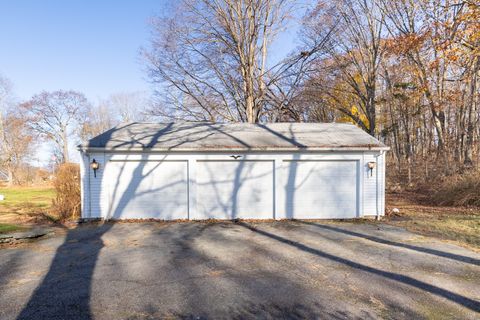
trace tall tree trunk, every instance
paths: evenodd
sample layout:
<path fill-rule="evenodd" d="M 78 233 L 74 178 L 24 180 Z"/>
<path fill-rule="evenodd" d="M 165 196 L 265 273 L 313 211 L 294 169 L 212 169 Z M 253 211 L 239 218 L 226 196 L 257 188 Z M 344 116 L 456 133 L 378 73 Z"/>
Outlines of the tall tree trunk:
<path fill-rule="evenodd" d="M 62 142 L 63 144 L 62 149 L 63 163 L 68 163 L 69 161 L 69 150 L 68 145 L 67 128 L 65 127 L 63 128 L 62 129 Z"/>
<path fill-rule="evenodd" d="M 466 138 L 465 146 L 464 159 L 464 164 L 470 167 L 473 163 L 473 144 L 475 132 L 474 131 L 474 116 L 476 109 L 475 97 L 477 93 L 477 80 L 478 72 L 480 69 L 480 59 L 477 58 L 470 82 L 469 104 L 468 106 Z"/>
<path fill-rule="evenodd" d="M 375 137 L 376 129 L 376 115 L 375 94 L 375 87 L 368 89 L 368 102 L 367 111 L 369 122 L 369 132 L 371 136 Z"/>

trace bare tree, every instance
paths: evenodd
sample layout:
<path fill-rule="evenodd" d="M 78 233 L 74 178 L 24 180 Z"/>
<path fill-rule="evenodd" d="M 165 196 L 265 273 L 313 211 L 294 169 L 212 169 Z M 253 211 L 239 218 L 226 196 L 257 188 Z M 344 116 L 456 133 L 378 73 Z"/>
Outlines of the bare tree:
<path fill-rule="evenodd" d="M 147 120 L 150 102 L 146 95 L 146 93 L 138 91 L 139 92 L 123 92 L 110 95 L 107 99 L 103 99 L 98 102 L 95 107 L 90 109 L 86 115 L 86 119 L 81 124 L 80 136 L 82 140 L 86 140 L 100 134 L 121 122 L 143 121 Z"/>
<path fill-rule="evenodd" d="M 94 137 L 112 128 L 117 122 L 109 104 L 104 101 L 100 101 L 95 107 L 90 109 L 86 115 L 85 120 L 81 123 L 80 132 L 80 140 L 85 141 Z"/>
<path fill-rule="evenodd" d="M 4 126 L 4 122 L 3 118 L 9 107 L 10 101 L 11 103 L 12 90 L 12 86 L 11 81 L 4 77 L 3 78 L 0 74 L 0 158 L 3 153 L 2 145 L 1 141 L 4 141 L 4 133 L 5 135 Z"/>
<path fill-rule="evenodd" d="M 33 147 L 35 143 L 34 141 L 33 134 L 28 124 L 28 120 L 19 112 L 11 111 L 6 114 L 3 130 L 4 129 L 2 144 L 3 145 L 2 152 L 2 167 L 4 167 L 8 176 L 9 184 L 20 183 L 21 172 L 25 167 L 32 152 Z"/>
<path fill-rule="evenodd" d="M 84 121 L 90 107 L 90 104 L 84 95 L 78 92 L 72 91 L 56 91 L 54 92 L 43 92 L 37 95 L 33 96 L 31 100 L 21 105 L 22 110 L 28 118 L 31 128 L 42 137 L 52 142 L 56 148 L 56 152 L 60 157 L 60 162 L 69 162 L 69 138 L 76 133 L 79 127 L 79 123 Z"/>
<path fill-rule="evenodd" d="M 13 174 L 9 167 L 9 163 L 8 148 L 6 138 L 7 137 L 4 118 L 10 106 L 11 99 L 12 93 L 12 85 L 10 80 L 0 75 L 0 170 L 2 170 L 4 175 L 7 176 L 9 183 L 12 183 L 13 179 Z"/>
<path fill-rule="evenodd" d="M 306 27 L 310 29 L 306 34 L 310 38 L 324 37 L 325 31 L 334 30 L 333 34 L 328 38 L 329 42 L 321 56 L 316 62 L 318 81 L 311 81 L 310 85 L 316 86 L 322 95 L 327 95 L 331 101 L 335 101 L 332 106 L 347 116 L 372 135 L 376 135 L 377 123 L 377 103 L 376 99 L 379 74 L 379 68 L 385 49 L 382 40 L 384 33 L 384 16 L 376 0 L 336 0 L 332 1 L 319 1 L 317 6 L 308 17 Z"/>
<path fill-rule="evenodd" d="M 7 177 L 9 185 L 20 182 L 23 171 L 28 166 L 27 162 L 32 150 L 34 143 L 31 130 L 29 128 L 26 117 L 22 113 L 18 111 L 18 104 L 15 100 L 13 95 L 12 84 L 8 79 L 0 76 L 0 173 Z"/>
<path fill-rule="evenodd" d="M 285 0 L 182 0 L 171 17 L 155 19 L 151 49 L 143 52 L 149 66 L 149 75 L 153 82 L 158 85 L 158 92 L 162 99 L 159 113 L 173 118 L 257 122 L 266 108 L 267 100 L 267 85 L 274 71 L 268 69 L 269 45 L 284 25 L 292 2 Z"/>
<path fill-rule="evenodd" d="M 149 105 L 149 102 L 144 92 L 122 92 L 113 94 L 103 103 L 109 104 L 109 107 L 116 116 L 115 118 L 119 118 L 118 120 L 122 122 L 143 121 L 146 119 L 146 111 Z"/>

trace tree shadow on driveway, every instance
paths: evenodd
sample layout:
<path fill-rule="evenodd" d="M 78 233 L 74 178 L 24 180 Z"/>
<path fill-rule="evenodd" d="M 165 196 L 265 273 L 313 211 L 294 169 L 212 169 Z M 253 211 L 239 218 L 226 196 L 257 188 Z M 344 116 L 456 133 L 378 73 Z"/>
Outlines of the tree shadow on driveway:
<path fill-rule="evenodd" d="M 314 319 L 323 318 L 336 319 L 355 318 L 349 311 L 329 307 L 333 305 L 330 297 L 311 296 L 310 288 L 296 278 L 282 272 L 283 268 L 272 270 L 268 267 L 271 261 L 280 265 L 284 264 L 282 255 L 237 234 L 242 229 L 229 222 L 213 224 L 186 224 L 179 228 L 168 230 L 168 239 L 172 239 L 170 264 L 175 267 L 173 273 L 168 276 L 175 283 L 176 291 L 181 292 L 181 302 L 171 314 L 172 318 L 185 319 L 207 319 L 211 318 L 244 319 Z M 165 314 L 152 306 L 151 318 L 162 318 Z M 251 263 L 246 262 L 250 254 L 260 258 L 250 257 Z M 230 228 L 229 232 L 222 231 Z M 220 243 L 222 249 L 217 248 Z"/>
<path fill-rule="evenodd" d="M 17 319 L 92 319 L 90 304 L 91 287 L 94 269 L 100 252 L 104 245 L 101 237 L 113 226 L 109 222 L 100 226 L 84 227 L 68 231 L 64 242 L 57 250 L 48 272 L 41 283 L 34 292 Z"/>
<path fill-rule="evenodd" d="M 238 225 L 242 226 L 252 231 L 264 236 L 294 247 L 305 252 L 345 265 L 352 268 L 386 278 L 430 293 L 447 299 L 453 302 L 461 305 L 473 311 L 480 312 L 480 302 L 472 299 L 424 282 L 405 275 L 386 271 L 375 268 L 365 265 L 340 257 L 330 254 L 303 244 L 257 228 L 244 222 L 239 222 Z"/>
<path fill-rule="evenodd" d="M 480 266 L 480 260 L 470 257 L 452 253 L 442 251 L 434 249 L 422 247 L 417 246 L 393 241 L 352 231 L 344 229 L 326 225 L 316 223 L 307 221 L 298 221 L 300 220 L 296 221 L 305 224 L 314 226 L 321 229 L 337 232 L 356 237 L 358 237 L 375 242 L 387 245 L 394 246 L 411 250 L 429 254 L 458 261 Z"/>

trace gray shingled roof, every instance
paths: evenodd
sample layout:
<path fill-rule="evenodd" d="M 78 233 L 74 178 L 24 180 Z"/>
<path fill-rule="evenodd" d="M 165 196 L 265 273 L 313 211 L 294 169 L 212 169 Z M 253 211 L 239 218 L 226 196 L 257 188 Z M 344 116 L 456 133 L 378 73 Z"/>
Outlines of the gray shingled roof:
<path fill-rule="evenodd" d="M 209 151 L 245 151 L 249 150 L 268 151 L 323 150 L 389 150 L 386 146 L 362 130 L 352 124 L 334 123 L 286 123 L 254 124 L 243 123 L 217 124 L 204 122 L 140 123 L 135 122 L 120 125 L 113 128 L 79 146 L 79 150 L 88 151 L 100 150 L 113 151 Z"/>

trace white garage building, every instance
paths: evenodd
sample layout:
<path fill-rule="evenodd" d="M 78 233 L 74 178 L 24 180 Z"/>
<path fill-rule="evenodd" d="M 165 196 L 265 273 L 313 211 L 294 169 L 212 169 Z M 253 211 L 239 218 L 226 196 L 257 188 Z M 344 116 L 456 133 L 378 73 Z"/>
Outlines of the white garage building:
<path fill-rule="evenodd" d="M 385 184 L 385 152 L 389 148 L 354 125 L 327 123 L 276 123 L 264 125 L 241 124 L 216 124 L 201 122 L 183 122 L 179 123 L 132 123 L 120 125 L 92 139 L 79 147 L 82 157 L 81 171 L 82 191 L 82 218 L 124 219 L 300 219 L 326 219 L 380 216 L 384 214 Z"/>

